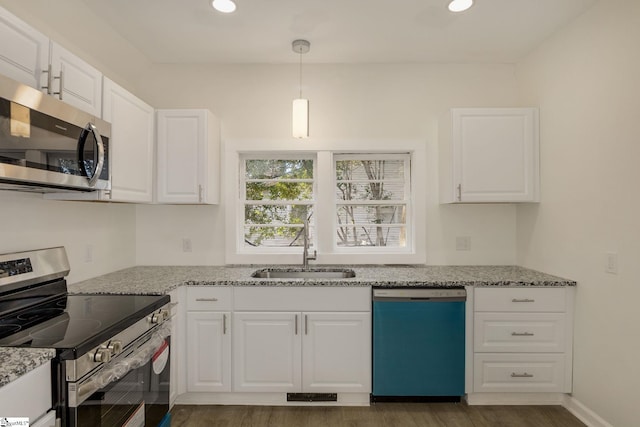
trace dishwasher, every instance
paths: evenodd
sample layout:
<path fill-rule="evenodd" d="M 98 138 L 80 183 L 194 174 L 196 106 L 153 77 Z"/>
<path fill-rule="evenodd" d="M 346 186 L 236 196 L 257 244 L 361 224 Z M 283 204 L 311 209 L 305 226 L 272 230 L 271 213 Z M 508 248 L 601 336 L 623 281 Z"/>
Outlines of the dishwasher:
<path fill-rule="evenodd" d="M 373 289 L 373 384 L 372 397 L 373 401 L 394 400 L 417 400 L 458 401 L 465 391 L 465 315 L 466 293 L 465 288 L 406 288 L 390 289 Z"/>

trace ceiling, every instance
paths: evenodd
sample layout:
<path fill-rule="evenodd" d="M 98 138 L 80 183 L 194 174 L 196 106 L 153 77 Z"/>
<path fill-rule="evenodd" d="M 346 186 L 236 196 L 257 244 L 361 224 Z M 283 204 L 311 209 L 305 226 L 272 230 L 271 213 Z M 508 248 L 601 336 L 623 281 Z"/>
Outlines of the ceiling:
<path fill-rule="evenodd" d="M 283 63 L 298 62 L 299 56 L 290 49 L 293 39 L 302 38 L 311 41 L 311 51 L 303 57 L 305 63 L 487 62 L 511 63 L 517 62 L 554 32 L 593 5 L 598 0 L 476 0 L 476 4 L 466 12 L 452 15 L 447 8 L 448 0 L 236 0 L 237 10 L 232 14 L 223 14 L 212 9 L 208 0 L 82 0 L 91 9 L 152 61 L 160 63 Z"/>

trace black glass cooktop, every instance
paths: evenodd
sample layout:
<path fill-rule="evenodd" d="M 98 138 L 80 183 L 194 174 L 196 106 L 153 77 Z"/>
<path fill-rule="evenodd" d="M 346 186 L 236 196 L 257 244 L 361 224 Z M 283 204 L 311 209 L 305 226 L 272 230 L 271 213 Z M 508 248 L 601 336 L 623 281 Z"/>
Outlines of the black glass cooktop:
<path fill-rule="evenodd" d="M 74 353 L 80 354 L 101 343 L 169 302 L 169 296 L 151 295 L 79 295 L 65 295 L 36 306 L 10 314 L 0 320 L 0 346 L 13 346 L 39 348 L 54 348 L 59 352 L 72 349 Z"/>

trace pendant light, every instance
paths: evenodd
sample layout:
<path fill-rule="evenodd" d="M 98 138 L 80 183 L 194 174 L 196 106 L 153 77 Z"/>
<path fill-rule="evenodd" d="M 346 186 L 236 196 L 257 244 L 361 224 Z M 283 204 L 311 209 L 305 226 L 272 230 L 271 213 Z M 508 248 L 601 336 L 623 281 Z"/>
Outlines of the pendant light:
<path fill-rule="evenodd" d="M 302 55 L 310 51 L 310 41 L 300 39 L 292 41 L 292 48 L 294 52 L 298 53 L 300 57 L 299 66 L 299 98 L 293 100 L 292 127 L 292 135 L 296 138 L 309 138 L 309 99 L 302 99 Z"/>

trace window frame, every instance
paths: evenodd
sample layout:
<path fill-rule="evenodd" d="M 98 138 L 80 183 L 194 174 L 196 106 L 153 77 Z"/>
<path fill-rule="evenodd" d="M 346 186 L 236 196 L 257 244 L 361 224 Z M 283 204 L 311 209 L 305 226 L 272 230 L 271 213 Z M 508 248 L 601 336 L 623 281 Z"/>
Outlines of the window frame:
<path fill-rule="evenodd" d="M 237 222 L 236 233 L 236 246 L 238 254 L 298 254 L 302 252 L 301 246 L 281 247 L 253 247 L 245 244 L 244 233 L 246 224 L 245 209 L 246 204 L 263 205 L 305 205 L 313 207 L 314 214 L 309 223 L 310 230 L 317 230 L 316 216 L 317 218 L 318 171 L 317 152 L 292 152 L 288 151 L 264 152 L 252 151 L 239 153 L 237 199 L 237 211 L 241 220 Z M 246 200 L 246 182 L 265 182 L 270 180 L 252 179 L 246 180 L 246 160 L 311 160 L 313 164 L 313 179 L 272 180 L 270 181 L 312 182 L 313 199 L 309 200 L 303 200 L 295 201 L 291 200 L 277 201 L 272 200 L 261 203 Z M 310 248 L 317 248 L 316 231 L 311 234 Z M 303 228 L 291 223 L 290 225 L 277 225 L 294 228 Z"/>
<path fill-rule="evenodd" d="M 332 152 L 331 158 L 332 168 L 333 219 L 332 224 L 332 251 L 337 254 L 404 254 L 413 252 L 413 192 L 411 164 L 412 153 L 399 150 L 386 152 Z M 370 205 L 387 205 L 405 205 L 405 212 L 406 222 L 395 224 L 397 226 L 404 226 L 406 239 L 405 245 L 401 247 L 377 246 L 357 246 L 347 247 L 338 245 L 337 231 L 338 227 L 337 218 L 337 210 L 339 206 L 352 205 L 372 206 Z M 336 196 L 336 188 L 338 183 L 336 163 L 341 160 L 404 160 L 403 178 L 404 196 L 402 200 L 379 201 L 375 200 L 366 200 L 341 203 Z M 356 180 L 362 182 L 372 182 L 368 180 Z M 391 223 L 383 226 L 388 228 Z M 381 180 L 392 182 L 395 180 Z"/>

